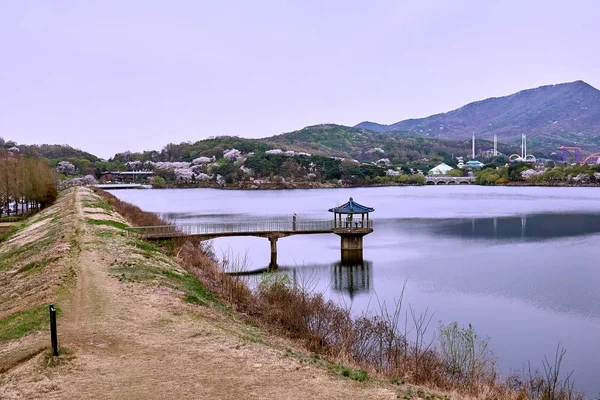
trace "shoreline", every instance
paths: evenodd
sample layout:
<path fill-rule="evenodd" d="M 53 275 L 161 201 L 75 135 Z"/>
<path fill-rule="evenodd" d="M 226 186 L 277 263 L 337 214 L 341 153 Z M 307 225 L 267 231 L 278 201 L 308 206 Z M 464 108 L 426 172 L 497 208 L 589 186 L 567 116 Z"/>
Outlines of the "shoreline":
<path fill-rule="evenodd" d="M 181 184 L 179 185 L 169 185 L 162 187 L 152 187 L 149 189 L 209 189 L 232 190 L 262 191 L 277 190 L 292 190 L 297 189 L 301 190 L 314 189 L 341 189 L 364 188 L 399 187 L 424 187 L 467 186 L 492 187 L 561 187 L 568 188 L 587 187 L 589 188 L 600 187 L 600 183 L 588 184 L 572 184 L 568 183 L 546 184 L 543 185 L 524 182 L 511 182 L 497 185 L 463 184 L 394 184 L 355 185 L 313 184 L 315 185 L 295 184 L 272 184 L 259 186 L 255 185 L 214 185 Z M 131 189 L 123 187 L 124 188 L 110 188 L 105 190 Z"/>

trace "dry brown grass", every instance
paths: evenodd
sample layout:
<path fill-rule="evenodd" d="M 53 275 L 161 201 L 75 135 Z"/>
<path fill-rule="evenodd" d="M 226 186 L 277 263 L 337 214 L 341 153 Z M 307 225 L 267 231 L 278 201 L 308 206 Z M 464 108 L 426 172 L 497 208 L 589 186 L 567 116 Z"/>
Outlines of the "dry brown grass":
<path fill-rule="evenodd" d="M 127 219 L 132 225 L 139 226 L 148 226 L 167 225 L 167 223 L 153 213 L 145 212 L 138 207 L 129 203 L 122 201 L 111 194 L 95 187 L 94 192 L 100 196 L 105 200 L 107 200 L 116 212 Z"/>
<path fill-rule="evenodd" d="M 46 336 L 39 333 L 48 328 L 47 305 L 65 298 L 75 279 L 73 267 L 67 260 L 69 254 L 76 250 L 73 240 L 77 228 L 72 216 L 73 192 L 66 192 L 58 203 L 41 211 L 13 227 L 14 231 L 0 243 L 0 378 L 3 372 L 38 354 L 47 344 Z"/>
<path fill-rule="evenodd" d="M 204 242 L 191 238 L 180 238 L 160 243 L 162 249 L 199 280 L 205 288 L 215 294 L 225 303 L 266 329 L 284 334 L 303 343 L 309 351 L 395 381 L 421 385 L 450 393 L 451 397 L 486 399 L 528 399 L 559 400 L 582 399 L 567 378 L 566 383 L 559 378 L 561 355 L 556 364 L 544 363 L 545 374 L 537 372 L 502 379 L 498 375 L 493 354 L 482 352 L 477 363 L 471 363 L 467 373 L 457 373 L 456 367 L 430 337 L 432 315 L 427 312 L 418 314 L 412 310 L 403 310 L 401 298 L 390 308 L 381 303 L 377 310 L 367 311 L 354 319 L 349 310 L 324 299 L 322 295 L 292 282 L 286 276 L 274 275 L 265 278 L 256 291 L 251 291 L 242 279 L 225 273 L 225 265 L 219 263 L 210 246 Z M 155 226 L 168 224 L 154 214 L 146 212 L 96 188 L 96 193 L 111 204 L 114 210 L 136 226 Z M 403 332 L 399 328 L 403 321 L 409 321 L 410 327 L 405 326 Z M 408 331 L 417 339 L 408 341 Z M 476 348 L 466 348 L 466 352 L 473 352 Z M 471 341 L 476 344 L 476 337 L 469 337 Z"/>

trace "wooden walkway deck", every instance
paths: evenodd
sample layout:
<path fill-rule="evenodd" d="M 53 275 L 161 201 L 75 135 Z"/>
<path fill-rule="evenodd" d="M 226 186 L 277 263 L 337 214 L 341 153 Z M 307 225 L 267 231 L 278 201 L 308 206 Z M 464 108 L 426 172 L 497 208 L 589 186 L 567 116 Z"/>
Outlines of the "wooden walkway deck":
<path fill-rule="evenodd" d="M 239 223 L 211 223 L 179 224 L 159 226 L 129 227 L 128 232 L 144 239 L 155 240 L 182 237 L 197 237 L 202 240 L 206 240 L 221 237 L 235 236 L 278 237 L 282 237 L 301 234 L 327 234 L 341 229 L 335 228 L 333 220 L 320 220 L 318 221 L 299 221 L 295 223 L 286 221 L 263 221 Z M 347 230 L 356 231 L 364 230 L 372 231 L 373 221 L 365 221 L 364 228 L 358 220 Z"/>

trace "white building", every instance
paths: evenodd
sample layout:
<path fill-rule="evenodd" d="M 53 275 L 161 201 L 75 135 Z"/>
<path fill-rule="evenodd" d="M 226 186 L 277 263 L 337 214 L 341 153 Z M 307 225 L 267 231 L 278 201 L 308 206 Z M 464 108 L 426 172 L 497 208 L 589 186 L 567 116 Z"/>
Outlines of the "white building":
<path fill-rule="evenodd" d="M 429 170 L 428 174 L 430 175 L 434 175 L 447 174 L 450 170 L 454 169 L 448 165 L 444 163 L 441 163 L 435 167 L 430 170 Z"/>

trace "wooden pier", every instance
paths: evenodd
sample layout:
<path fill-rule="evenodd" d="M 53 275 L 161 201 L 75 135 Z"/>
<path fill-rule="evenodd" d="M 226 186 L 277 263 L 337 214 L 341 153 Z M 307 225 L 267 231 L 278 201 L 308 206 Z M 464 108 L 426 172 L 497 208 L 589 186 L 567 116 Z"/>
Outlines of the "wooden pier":
<path fill-rule="evenodd" d="M 336 221 L 332 220 L 290 221 L 263 221 L 240 223 L 213 223 L 179 224 L 156 226 L 131 227 L 127 229 L 129 233 L 147 240 L 159 240 L 186 237 L 193 237 L 202 240 L 207 240 L 224 237 L 252 236 L 266 238 L 270 241 L 271 259 L 270 266 L 277 266 L 277 240 L 288 236 L 314 234 L 329 234 L 334 233 L 345 237 L 349 235 L 360 237 L 362 242 L 362 236 L 373 232 L 373 221 L 369 220 L 362 224 L 356 224 L 351 228 L 336 228 Z"/>
<path fill-rule="evenodd" d="M 354 263 L 363 261 L 363 237 L 373 231 L 373 221 L 369 219 L 369 213 L 375 209 L 360 205 L 350 198 L 348 202 L 339 207 L 328 209 L 335 217 L 331 220 L 297 220 L 296 213 L 289 221 L 267 221 L 224 223 L 175 224 L 171 225 L 130 227 L 127 231 L 131 234 L 147 240 L 158 240 L 185 237 L 193 237 L 202 240 L 208 240 L 222 237 L 251 236 L 267 238 L 270 242 L 271 260 L 269 267 L 277 267 L 277 243 L 278 239 L 294 235 L 319 234 L 327 234 L 332 233 L 341 237 L 341 254 L 342 262 Z M 360 215 L 361 219 L 354 219 L 354 215 Z"/>

